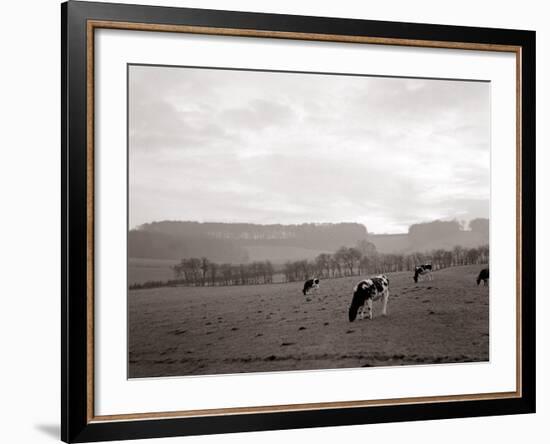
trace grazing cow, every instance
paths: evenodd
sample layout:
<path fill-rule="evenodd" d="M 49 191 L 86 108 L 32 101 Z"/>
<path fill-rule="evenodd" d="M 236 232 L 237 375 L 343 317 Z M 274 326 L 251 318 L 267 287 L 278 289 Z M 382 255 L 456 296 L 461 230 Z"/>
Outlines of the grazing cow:
<path fill-rule="evenodd" d="M 303 294 L 307 296 L 308 291 L 314 289 L 319 289 L 319 282 L 320 282 L 318 278 L 313 278 L 305 281 L 303 289 Z"/>
<path fill-rule="evenodd" d="M 417 283 L 419 279 L 420 276 L 426 276 L 430 281 L 433 280 L 432 271 L 432 265 L 430 264 L 424 264 L 416 266 L 415 267 L 415 274 L 413 278 L 415 283 Z"/>
<path fill-rule="evenodd" d="M 481 270 L 477 278 L 477 284 L 479 287 L 480 282 L 483 281 L 485 287 L 488 283 L 489 277 L 489 269 L 487 268 Z"/>
<path fill-rule="evenodd" d="M 356 318 L 359 311 L 359 318 L 363 319 L 365 315 L 365 310 L 367 310 L 369 319 L 373 319 L 372 302 L 383 298 L 383 304 L 382 313 L 385 317 L 387 313 L 387 304 L 389 296 L 389 279 L 384 275 L 377 276 L 367 279 L 361 281 L 355 286 L 352 301 L 349 310 L 349 321 L 353 322 Z"/>

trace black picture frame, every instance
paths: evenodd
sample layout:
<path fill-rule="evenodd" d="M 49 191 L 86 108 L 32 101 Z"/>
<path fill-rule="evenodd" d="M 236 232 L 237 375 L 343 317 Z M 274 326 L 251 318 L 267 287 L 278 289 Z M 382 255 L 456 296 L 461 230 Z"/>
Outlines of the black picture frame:
<path fill-rule="evenodd" d="M 61 4 L 62 161 L 61 168 L 62 208 L 61 341 L 62 356 L 61 393 L 61 439 L 66 442 L 83 442 L 300 428 L 528 413 L 535 412 L 535 91 L 535 31 L 530 31 L 347 19 L 116 4 L 71 1 Z M 521 256 L 518 260 L 521 267 L 520 346 L 520 374 L 521 392 L 519 396 L 494 399 L 455 400 L 366 406 L 266 412 L 244 412 L 228 415 L 99 421 L 90 416 L 90 375 L 89 346 L 93 328 L 88 297 L 90 282 L 90 188 L 88 147 L 90 143 L 88 96 L 87 82 L 90 75 L 87 42 L 91 20 L 99 21 L 248 30 L 258 30 L 268 33 L 293 33 L 434 42 L 440 42 L 442 47 L 451 47 L 454 42 L 485 45 L 510 45 L 518 48 L 521 56 L 520 73 L 521 162 L 519 194 L 521 211 Z"/>

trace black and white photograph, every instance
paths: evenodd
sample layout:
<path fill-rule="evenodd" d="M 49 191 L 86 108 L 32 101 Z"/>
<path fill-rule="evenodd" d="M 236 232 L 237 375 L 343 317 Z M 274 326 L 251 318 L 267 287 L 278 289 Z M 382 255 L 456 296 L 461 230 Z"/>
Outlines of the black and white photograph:
<path fill-rule="evenodd" d="M 466 79 L 409 78 L 309 72 L 288 72 L 179 66 L 128 65 L 128 377 L 133 378 L 479 362 L 489 361 L 489 262 L 491 82 Z"/>
<path fill-rule="evenodd" d="M 34 0 L 4 4 L 2 28 L 2 101 L 2 295 L 2 442 L 13 444 L 135 442 L 199 444 L 378 443 L 464 444 L 473 441 L 519 444 L 528 437 L 547 436 L 550 417 L 550 358 L 548 313 L 550 281 L 543 277 L 550 264 L 550 173 L 550 30 L 545 2 L 465 2 L 454 8 L 435 0 L 386 2 L 266 0 Z"/>

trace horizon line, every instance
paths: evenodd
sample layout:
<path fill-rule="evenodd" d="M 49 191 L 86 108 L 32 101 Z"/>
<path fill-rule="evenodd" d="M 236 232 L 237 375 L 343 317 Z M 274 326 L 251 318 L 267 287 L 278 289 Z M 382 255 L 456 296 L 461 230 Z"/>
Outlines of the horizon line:
<path fill-rule="evenodd" d="M 145 225 L 151 224 L 168 222 L 183 223 L 212 224 L 242 225 L 271 226 L 279 225 L 284 226 L 317 225 L 317 226 L 328 225 L 338 225 L 349 224 L 360 225 L 364 227 L 368 235 L 401 235 L 408 234 L 408 232 L 399 232 L 395 233 L 381 232 L 370 232 L 366 224 L 359 222 L 344 221 L 340 222 L 312 222 L 290 223 L 267 223 L 245 222 L 206 221 L 190 220 L 163 219 L 165 220 L 157 220 L 136 225 L 132 228 L 128 227 L 129 231 L 136 230 Z M 459 225 L 464 226 L 461 222 L 468 222 L 468 224 L 475 220 L 485 220 L 489 221 L 490 217 L 477 217 L 475 218 L 461 221 L 455 218 L 451 219 L 437 219 L 414 223 L 408 226 L 409 228 L 415 225 L 429 224 L 436 222 L 457 222 Z M 472 231 L 470 230 L 461 230 L 464 231 Z"/>

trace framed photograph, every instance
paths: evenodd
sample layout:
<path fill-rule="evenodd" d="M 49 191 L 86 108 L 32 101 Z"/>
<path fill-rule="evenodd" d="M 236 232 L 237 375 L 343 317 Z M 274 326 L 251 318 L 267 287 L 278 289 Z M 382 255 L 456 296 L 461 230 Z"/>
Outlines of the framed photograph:
<path fill-rule="evenodd" d="M 62 440 L 81 442 L 527 413 L 535 412 L 535 32 L 527 31 L 69 1 L 62 5 Z"/>

